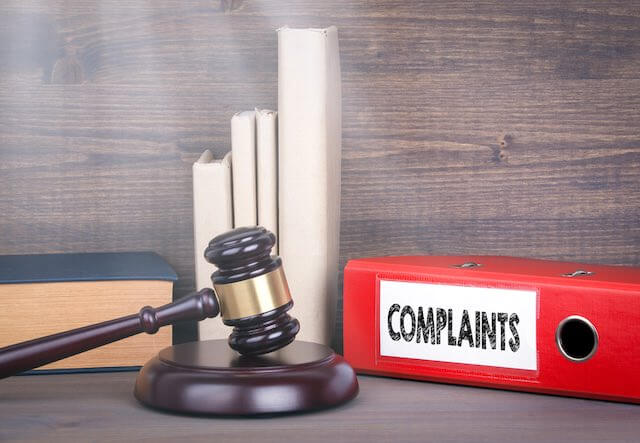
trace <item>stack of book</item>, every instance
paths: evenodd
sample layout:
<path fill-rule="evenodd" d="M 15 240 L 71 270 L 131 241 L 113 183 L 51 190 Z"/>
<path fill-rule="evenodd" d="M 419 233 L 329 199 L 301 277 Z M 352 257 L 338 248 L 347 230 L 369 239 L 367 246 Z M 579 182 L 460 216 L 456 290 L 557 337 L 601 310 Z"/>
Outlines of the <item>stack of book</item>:
<path fill-rule="evenodd" d="M 193 167 L 195 255 L 197 289 L 211 286 L 210 276 L 216 268 L 204 260 L 204 250 L 212 237 L 235 227 L 260 225 L 275 233 L 278 239 L 274 252 L 281 255 L 294 301 L 293 313 L 301 322 L 300 339 L 327 344 L 332 341 L 337 297 L 341 172 L 341 82 L 337 29 L 294 29 L 286 27 L 278 30 L 278 111 L 258 109 L 236 113 L 231 119 L 231 153 L 215 161 L 210 151 L 205 151 Z M 199 323 L 200 339 L 225 338 L 230 333 L 217 318 Z"/>

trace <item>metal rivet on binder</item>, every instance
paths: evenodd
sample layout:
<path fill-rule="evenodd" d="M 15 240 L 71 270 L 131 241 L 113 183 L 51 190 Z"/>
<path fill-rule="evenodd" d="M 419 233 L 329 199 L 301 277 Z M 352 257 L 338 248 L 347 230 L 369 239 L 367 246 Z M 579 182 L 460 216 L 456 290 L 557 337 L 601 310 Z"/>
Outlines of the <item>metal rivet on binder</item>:
<path fill-rule="evenodd" d="M 590 276 L 595 274 L 595 273 L 590 271 L 580 270 L 576 270 L 576 271 L 569 273 L 562 274 L 563 277 L 571 277 Z"/>
<path fill-rule="evenodd" d="M 473 262 L 466 262 L 461 264 L 455 265 L 453 265 L 453 267 L 460 268 L 474 268 L 482 266 L 481 264 Z"/>

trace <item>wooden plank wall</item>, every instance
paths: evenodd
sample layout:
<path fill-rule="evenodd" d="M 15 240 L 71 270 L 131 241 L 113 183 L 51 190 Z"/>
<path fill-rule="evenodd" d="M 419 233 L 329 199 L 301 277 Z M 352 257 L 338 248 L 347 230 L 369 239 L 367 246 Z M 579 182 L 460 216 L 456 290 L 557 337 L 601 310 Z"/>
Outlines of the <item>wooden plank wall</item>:
<path fill-rule="evenodd" d="M 191 165 L 205 147 L 221 157 L 229 148 L 229 118 L 234 112 L 259 106 L 277 108 L 276 28 L 286 24 L 299 27 L 335 25 L 339 26 L 343 74 L 343 172 L 341 266 L 351 257 L 388 254 L 500 254 L 640 266 L 640 1 L 366 1 L 121 0 L 117 1 L 60 0 L 42 1 L 7 0 L 0 4 L 0 254 L 90 251 L 153 250 L 166 257 L 179 273 L 178 296 L 194 286 Z"/>

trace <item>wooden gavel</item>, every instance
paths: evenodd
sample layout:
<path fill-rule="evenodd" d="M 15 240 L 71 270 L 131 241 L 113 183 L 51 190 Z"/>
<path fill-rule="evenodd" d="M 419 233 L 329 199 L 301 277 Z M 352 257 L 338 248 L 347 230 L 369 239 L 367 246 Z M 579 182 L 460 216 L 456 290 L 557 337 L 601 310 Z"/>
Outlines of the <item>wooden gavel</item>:
<path fill-rule="evenodd" d="M 300 328 L 298 320 L 287 314 L 293 303 L 279 257 L 269 255 L 275 242 L 275 235 L 261 227 L 246 227 L 233 230 L 214 238 L 205 251 L 205 259 L 219 268 L 212 276 L 215 293 L 212 289 L 206 288 L 174 302 L 155 309 L 148 306 L 142 308 L 139 313 L 100 323 L 16 344 L 0 349 L 0 379 L 28 370 L 144 332 L 154 334 L 161 327 L 183 321 L 199 321 L 221 314 L 225 324 L 234 328 L 229 338 L 229 346 L 243 355 L 257 355 L 280 349 L 293 341 Z"/>

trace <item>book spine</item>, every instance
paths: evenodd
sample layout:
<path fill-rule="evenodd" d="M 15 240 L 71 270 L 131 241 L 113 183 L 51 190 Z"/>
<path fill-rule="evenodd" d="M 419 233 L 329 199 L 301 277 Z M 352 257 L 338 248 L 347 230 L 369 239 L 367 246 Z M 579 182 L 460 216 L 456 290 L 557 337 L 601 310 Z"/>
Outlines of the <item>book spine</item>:
<path fill-rule="evenodd" d="M 278 188 L 277 165 L 278 160 L 277 143 L 277 112 L 270 110 L 260 110 L 256 109 L 257 155 L 257 193 L 258 225 L 262 226 L 274 233 L 279 238 L 278 227 Z M 277 241 L 273 249 L 273 254 L 278 254 Z"/>
<path fill-rule="evenodd" d="M 278 31 L 279 177 L 279 212 L 280 254 L 286 267 L 289 283 L 295 298 L 294 312 L 303 326 L 298 338 L 330 345 L 333 338 L 337 293 L 339 239 L 341 160 L 341 83 L 337 28 L 331 27 L 326 29 L 297 29 L 283 28 Z"/>
<path fill-rule="evenodd" d="M 257 225 L 257 200 L 256 177 L 256 120 L 254 111 L 244 111 L 234 115 L 231 120 L 231 133 L 233 164 L 232 180 L 233 184 L 233 199 L 234 221 L 235 227 L 252 226 Z"/>
<path fill-rule="evenodd" d="M 233 225 L 232 193 L 231 186 L 231 153 L 227 153 L 221 161 L 214 161 L 211 152 L 207 150 L 193 166 L 194 239 L 196 286 L 198 290 L 212 286 L 210 275 L 217 269 L 214 265 L 206 261 L 204 257 L 204 252 L 210 240 L 214 237 L 231 229 Z M 198 323 L 200 339 L 226 338 L 229 332 L 219 319 L 213 318 Z"/>

